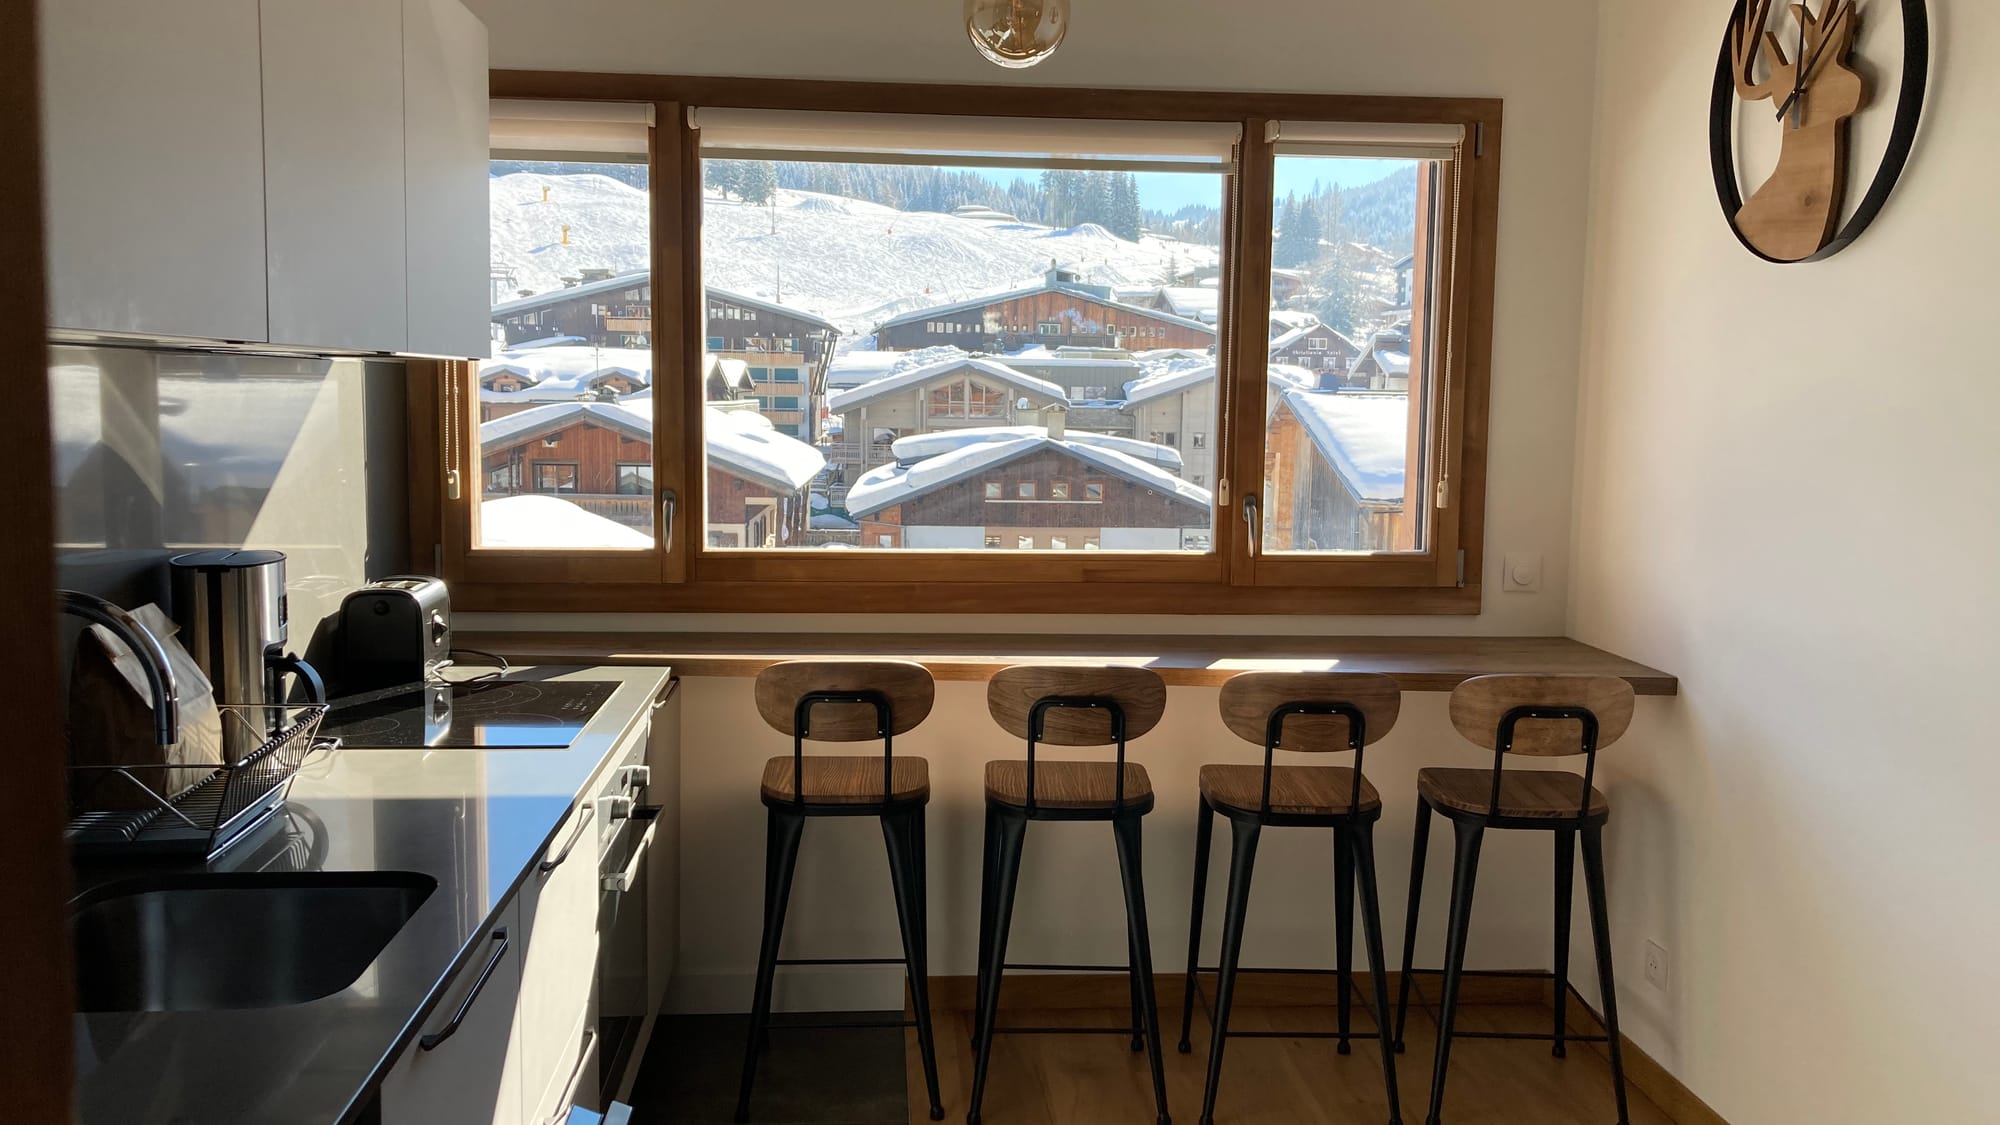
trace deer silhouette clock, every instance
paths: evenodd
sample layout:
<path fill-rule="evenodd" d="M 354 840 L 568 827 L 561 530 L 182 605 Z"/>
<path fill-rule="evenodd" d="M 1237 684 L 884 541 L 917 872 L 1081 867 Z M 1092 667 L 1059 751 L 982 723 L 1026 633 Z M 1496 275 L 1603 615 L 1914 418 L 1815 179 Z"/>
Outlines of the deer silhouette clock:
<path fill-rule="evenodd" d="M 1915 140 L 1924 102 L 1930 50 L 1926 0 L 1817 0 L 1799 0 L 1773 16 L 1773 0 L 1737 0 L 1721 46 L 1710 108 L 1711 165 L 1719 202 L 1733 232 L 1746 248 L 1767 262 L 1790 263 L 1823 260 L 1845 248 L 1873 222 L 1893 192 Z M 1871 87 L 1885 63 L 1858 55 L 1855 42 L 1863 23 L 1899 3 L 1903 48 L 1893 108 L 1881 104 Z M 1859 201 L 1847 207 L 1850 182 L 1867 171 L 1850 167 L 1849 129 L 1854 117 L 1887 109 L 1892 114 L 1887 142 Z M 1779 129 L 1778 156 L 1768 177 L 1744 199 L 1735 143 L 1740 112 L 1746 130 Z"/>

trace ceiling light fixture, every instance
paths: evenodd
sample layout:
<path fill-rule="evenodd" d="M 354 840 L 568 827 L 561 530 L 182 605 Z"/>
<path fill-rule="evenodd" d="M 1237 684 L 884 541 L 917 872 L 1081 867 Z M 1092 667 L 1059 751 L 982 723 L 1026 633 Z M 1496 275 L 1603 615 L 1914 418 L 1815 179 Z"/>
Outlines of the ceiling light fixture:
<path fill-rule="evenodd" d="M 975 47 L 991 62 L 1013 70 L 1033 66 L 1049 57 L 1064 40 L 1070 21 L 1070 0 L 963 0 L 968 35 Z"/>

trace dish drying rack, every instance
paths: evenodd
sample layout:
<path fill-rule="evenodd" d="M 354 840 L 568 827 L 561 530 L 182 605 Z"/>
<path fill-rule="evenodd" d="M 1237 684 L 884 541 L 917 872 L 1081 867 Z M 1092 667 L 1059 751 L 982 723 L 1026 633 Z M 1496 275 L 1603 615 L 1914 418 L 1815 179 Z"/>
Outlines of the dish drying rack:
<path fill-rule="evenodd" d="M 272 731 L 257 748 L 230 766 L 213 764 L 71 765 L 73 809 L 66 836 L 74 853 L 92 856 L 168 856 L 212 858 L 262 825 L 283 807 L 296 772 L 313 749 L 333 743 L 316 737 L 328 709 L 324 704 L 299 707 L 272 705 L 220 705 L 223 724 L 241 724 L 257 732 Z M 120 809 L 76 808 L 77 801 L 109 790 L 125 794 L 135 807 Z"/>

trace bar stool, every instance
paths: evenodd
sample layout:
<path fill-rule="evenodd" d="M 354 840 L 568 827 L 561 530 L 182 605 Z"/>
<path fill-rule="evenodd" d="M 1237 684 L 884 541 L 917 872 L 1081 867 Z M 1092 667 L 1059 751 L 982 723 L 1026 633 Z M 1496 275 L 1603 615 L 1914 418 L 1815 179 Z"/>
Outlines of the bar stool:
<path fill-rule="evenodd" d="M 1234 675 L 1221 689 L 1220 708 L 1225 725 L 1239 737 L 1264 747 L 1264 764 L 1208 764 L 1199 770 L 1200 805 L 1180 1052 L 1191 1052 L 1189 1033 L 1197 993 L 1202 919 L 1214 816 L 1219 812 L 1231 821 L 1233 842 L 1213 1026 L 1201 1123 L 1212 1124 L 1240 955 L 1241 941 L 1257 846 L 1263 827 L 1313 827 L 1334 829 L 1337 986 L 1337 1032 L 1284 1032 L 1283 1038 L 1337 1038 L 1339 1054 L 1349 1054 L 1353 908 L 1357 875 L 1375 1000 L 1374 1010 L 1391 1125 L 1401 1125 L 1399 1094 L 1386 1016 L 1389 1009 L 1372 834 L 1382 808 L 1378 794 L 1360 770 L 1364 747 L 1385 736 L 1398 720 L 1401 692 L 1395 679 L 1378 673 L 1256 672 Z M 1354 752 L 1353 767 L 1273 765 L 1276 750 L 1305 753 Z M 1232 1033 L 1264 1037 L 1274 1033 Z"/>
<path fill-rule="evenodd" d="M 1476 877 L 1484 834 L 1487 829 L 1552 831 L 1555 844 L 1554 1024 L 1552 1033 L 1480 1033 L 1482 1038 L 1550 1040 L 1555 1057 L 1565 1057 L 1565 1039 L 1607 1042 L 1620 1125 L 1629 1123 L 1607 916 L 1601 830 L 1610 813 L 1608 801 L 1592 784 L 1596 752 L 1624 735 L 1632 717 L 1635 692 L 1625 679 L 1600 676 L 1491 675 L 1467 679 L 1452 692 L 1449 708 L 1452 724 L 1467 740 L 1496 752 L 1492 769 L 1425 768 L 1418 773 L 1419 798 L 1396 1028 L 1397 1049 L 1403 1046 L 1430 816 L 1434 811 L 1453 820 L 1456 847 L 1437 1041 L 1427 1125 L 1439 1125 Z M 1605 1036 L 1566 1036 L 1567 971 L 1575 842 L 1579 832 L 1606 1032 Z M 1502 769 L 1509 753 L 1540 757 L 1585 756 L 1582 778 L 1563 772 Z"/>
<path fill-rule="evenodd" d="M 1134 1051 L 1143 1044 L 1149 1052 L 1159 1125 L 1169 1124 L 1142 878 L 1141 823 L 1156 801 L 1144 766 L 1125 762 L 1127 742 L 1150 731 L 1164 714 L 1166 686 L 1156 672 L 1140 667 L 1034 666 L 1008 667 L 993 675 L 988 692 L 989 711 L 998 725 L 1027 744 L 1026 760 L 990 760 L 985 767 L 986 821 L 982 888 L 978 990 L 974 1017 L 976 1060 L 967 1125 L 978 1124 L 994 1034 L 1010 1031 L 1130 1032 Z M 1126 908 L 1134 1026 L 1129 1028 L 1037 1029 L 995 1027 L 1004 969 L 1103 970 L 1098 966 L 1011 964 L 1005 958 L 1027 824 L 1031 821 L 1109 821 L 1115 836 Z M 1116 746 L 1115 762 L 1037 760 L 1037 745 Z"/>
<path fill-rule="evenodd" d="M 762 774 L 761 797 L 768 811 L 763 927 L 752 1010 L 735 1121 L 747 1122 L 758 1056 L 767 1037 L 774 972 L 779 965 L 905 964 L 933 1121 L 943 1118 L 928 996 L 924 808 L 931 794 L 925 758 L 893 755 L 892 738 L 919 725 L 932 709 L 935 683 L 924 666 L 900 661 L 797 661 L 775 664 L 757 676 L 754 695 L 764 722 L 795 740 L 792 755 L 769 758 Z M 879 816 L 889 861 L 904 953 L 902 958 L 778 959 L 778 951 L 803 828 L 808 817 Z M 848 742 L 877 740 L 883 742 L 882 756 L 803 755 L 805 741 Z M 908 1022 L 813 1026 L 815 1030 L 831 1027 L 912 1026 Z"/>

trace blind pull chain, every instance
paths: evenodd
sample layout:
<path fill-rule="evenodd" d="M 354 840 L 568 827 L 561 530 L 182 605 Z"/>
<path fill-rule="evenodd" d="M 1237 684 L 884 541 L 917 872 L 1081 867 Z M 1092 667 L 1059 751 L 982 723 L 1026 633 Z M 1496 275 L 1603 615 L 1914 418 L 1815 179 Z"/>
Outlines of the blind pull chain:
<path fill-rule="evenodd" d="M 1456 297 L 1460 268 L 1458 256 L 1464 146 L 1462 140 L 1455 147 L 1451 165 L 1452 189 L 1449 246 L 1450 281 L 1444 318 L 1445 332 L 1444 364 L 1441 385 L 1441 400 L 1437 466 L 1439 473 L 1435 494 L 1435 509 L 1442 511 L 1451 507 L 1450 444 L 1455 363 L 1455 335 Z"/>

